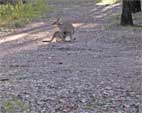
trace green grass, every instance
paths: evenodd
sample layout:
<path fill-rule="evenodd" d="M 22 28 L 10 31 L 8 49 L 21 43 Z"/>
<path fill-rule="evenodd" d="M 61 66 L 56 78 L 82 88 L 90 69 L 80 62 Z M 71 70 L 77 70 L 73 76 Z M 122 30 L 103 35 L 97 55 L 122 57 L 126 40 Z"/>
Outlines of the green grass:
<path fill-rule="evenodd" d="M 43 0 L 34 0 L 31 2 L 29 1 L 28 3 L 24 4 L 21 3 L 23 2 L 18 2 L 15 6 L 10 4 L 4 5 L 0 5 L 0 27 L 6 27 L 4 26 L 13 27 L 20 27 L 30 22 L 34 19 L 42 17 L 42 15 L 48 12 L 49 10 L 50 12 L 50 8 L 47 3 Z"/>
<path fill-rule="evenodd" d="M 18 97 L 12 97 L 14 98 L 4 101 L 2 105 L 3 109 L 7 112 L 17 112 L 15 111 L 19 110 L 22 111 L 20 110 L 25 111 L 25 113 L 29 113 L 29 106 L 22 101 L 23 100 L 16 98 Z"/>

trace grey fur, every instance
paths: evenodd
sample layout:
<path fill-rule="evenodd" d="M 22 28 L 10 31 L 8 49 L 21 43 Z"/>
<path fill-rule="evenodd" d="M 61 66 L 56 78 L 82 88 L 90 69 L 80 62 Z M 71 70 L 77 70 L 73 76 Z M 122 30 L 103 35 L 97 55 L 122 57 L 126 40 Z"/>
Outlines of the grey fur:
<path fill-rule="evenodd" d="M 73 25 L 72 24 L 68 22 L 64 22 L 62 23 L 60 22 L 60 18 L 59 18 L 51 25 L 58 25 L 56 26 L 60 29 L 58 30 L 63 33 L 65 37 L 66 42 L 67 41 L 72 41 L 76 39 L 74 38 L 73 37 L 74 32 L 75 34 L 75 29 Z"/>

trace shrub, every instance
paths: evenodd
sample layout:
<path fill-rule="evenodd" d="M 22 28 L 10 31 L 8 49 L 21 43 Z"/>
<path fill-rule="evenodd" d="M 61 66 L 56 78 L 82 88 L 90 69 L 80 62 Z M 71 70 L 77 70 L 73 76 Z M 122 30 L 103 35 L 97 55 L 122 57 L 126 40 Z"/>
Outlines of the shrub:
<path fill-rule="evenodd" d="M 19 27 L 24 25 L 24 24 L 29 22 L 36 18 L 37 18 L 41 17 L 44 13 L 48 12 L 50 9 L 47 3 L 43 0 L 32 0 L 34 1 L 30 1 L 25 4 L 24 4 L 21 2 L 20 1 L 14 5 L 10 4 L 2 5 L 0 5 L 0 26 L 5 27 L 5 26 L 12 27 L 10 26 Z"/>

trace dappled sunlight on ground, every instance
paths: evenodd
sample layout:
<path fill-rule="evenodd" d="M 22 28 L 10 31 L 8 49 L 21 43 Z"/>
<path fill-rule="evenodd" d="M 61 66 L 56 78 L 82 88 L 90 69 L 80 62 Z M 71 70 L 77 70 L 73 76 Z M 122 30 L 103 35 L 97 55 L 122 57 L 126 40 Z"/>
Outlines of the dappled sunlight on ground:
<path fill-rule="evenodd" d="M 37 48 L 41 45 L 45 45 L 44 44 L 42 41 L 46 39 L 50 39 L 51 35 L 52 35 L 52 31 L 50 32 L 43 28 L 42 29 L 38 29 L 37 31 L 37 29 L 30 31 L 24 32 L 6 36 L 0 39 L 0 48 L 1 54 L 0 56 L 3 57 L 6 55 L 10 54 L 14 54 L 22 51 L 28 50 L 32 50 L 39 49 Z M 45 43 L 47 47 L 48 44 L 49 43 Z"/>
<path fill-rule="evenodd" d="M 103 5 L 97 4 L 96 5 L 96 6 L 100 6 L 99 7 L 96 8 L 95 6 L 95 8 L 91 10 L 90 13 L 101 9 L 99 8 L 100 7 L 102 8 L 104 8 L 100 11 L 107 11 L 107 10 L 115 7 L 121 5 L 121 3 L 117 3 L 115 4 L 107 5 L 105 5 L 101 4 Z"/>
<path fill-rule="evenodd" d="M 26 26 L 28 27 L 38 27 L 46 24 L 43 22 L 34 22 L 36 23 L 32 23 L 28 25 Z"/>
<path fill-rule="evenodd" d="M 5 37 L 2 39 L 0 39 L 0 44 L 12 41 L 22 38 L 28 35 L 26 34 L 28 33 L 22 33 L 24 34 L 20 34 L 12 36 Z"/>
<path fill-rule="evenodd" d="M 74 28 L 75 27 L 79 27 L 85 23 L 73 23 Z"/>
<path fill-rule="evenodd" d="M 119 8 L 119 6 L 121 5 L 121 3 L 111 4 L 111 5 L 100 5 L 98 4 L 96 5 L 97 7 L 94 8 L 94 9 L 92 9 L 89 12 L 91 16 L 94 16 L 95 19 L 103 19 L 104 17 L 110 16 L 110 14 L 113 14 L 113 9 Z M 94 15 L 95 15 L 95 16 Z"/>
<path fill-rule="evenodd" d="M 52 21 L 55 19 L 55 18 L 51 20 L 50 19 L 49 23 L 42 22 L 38 22 L 27 25 L 23 30 L 24 31 L 16 30 L 19 32 L 11 34 L 5 36 L 0 39 L 1 49 L 5 50 L 4 52 L 3 50 L 3 55 L 11 53 L 19 52 L 23 50 L 30 50 L 39 49 L 37 48 L 41 45 L 45 45 L 46 46 L 50 43 L 45 43 L 41 41 L 49 41 L 51 38 L 53 34 L 57 29 L 53 26 L 51 26 Z M 95 33 L 94 35 L 93 33 L 98 26 L 103 23 L 97 23 L 100 21 L 94 22 L 95 19 L 102 19 L 107 16 L 111 14 L 112 12 L 110 11 L 114 8 L 119 6 L 121 4 L 117 3 L 117 4 L 107 5 L 101 5 L 97 4 L 96 7 L 89 10 L 87 11 L 89 12 L 88 15 L 84 15 L 85 19 L 90 18 L 88 17 L 93 17 L 93 21 L 90 21 L 86 23 L 85 20 L 81 19 L 82 20 L 77 20 L 77 22 L 73 22 L 73 26 L 74 26 L 77 32 L 76 33 L 75 35 L 77 38 L 78 41 L 80 37 L 79 36 L 77 33 L 80 32 L 82 32 L 80 36 L 82 37 L 83 36 L 90 38 L 93 37 L 95 37 Z M 88 37 L 87 35 L 89 34 L 86 32 L 90 32 L 91 31 L 92 33 L 92 37 L 91 35 Z M 85 34 L 83 33 L 84 31 L 85 33 Z M 3 46 L 4 45 L 6 46 Z M 7 52 L 8 51 L 10 52 Z"/>
<path fill-rule="evenodd" d="M 86 23 L 88 24 L 84 23 L 73 23 L 73 25 L 75 28 L 79 28 L 77 27 L 82 28 L 95 28 L 97 24 L 95 23 Z"/>
<path fill-rule="evenodd" d="M 120 3 L 116 3 L 118 4 L 109 5 L 105 7 L 102 11 L 103 12 L 104 12 L 111 9 L 120 5 Z"/>
<path fill-rule="evenodd" d="M 43 31 L 41 32 L 32 32 L 34 33 L 30 32 L 26 32 L 14 35 L 7 36 L 3 38 L 0 39 L 0 44 L 4 43 L 8 43 L 8 42 L 21 40 L 24 41 L 24 39 L 29 37 L 30 40 L 34 40 L 43 38 L 44 37 L 49 37 L 50 33 L 46 31 L 47 32 Z"/>
<path fill-rule="evenodd" d="M 80 28 L 87 28 L 85 29 L 90 28 L 94 28 L 98 25 L 94 23 L 89 23 L 84 25 Z"/>
<path fill-rule="evenodd" d="M 118 2 L 121 2 L 117 0 L 101 0 L 101 2 L 98 2 L 97 5 L 112 5 Z"/>

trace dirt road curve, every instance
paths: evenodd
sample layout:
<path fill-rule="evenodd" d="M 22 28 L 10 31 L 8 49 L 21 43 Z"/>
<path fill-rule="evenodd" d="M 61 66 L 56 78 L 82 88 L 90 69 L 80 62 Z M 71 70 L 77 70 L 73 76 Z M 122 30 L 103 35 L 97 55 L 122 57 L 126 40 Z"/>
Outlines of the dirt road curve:
<path fill-rule="evenodd" d="M 34 23 L 31 30 L 26 30 L 23 32 L 7 36 L 0 38 L 0 111 L 4 109 L 8 111 L 13 110 L 9 113 L 24 113 L 23 111 L 29 110 L 30 113 L 142 113 L 142 37 L 141 28 L 133 28 L 127 27 L 125 28 L 118 25 L 119 21 L 116 16 L 120 14 L 121 8 L 118 4 L 112 6 L 106 5 L 105 6 L 99 5 L 95 5 L 94 0 L 76 0 L 62 2 L 65 0 L 49 0 L 49 4 L 57 7 L 57 11 L 49 15 L 50 17 L 49 21 Z M 59 16 L 73 23 L 76 28 L 76 34 L 75 32 L 76 41 L 71 43 L 43 43 L 42 40 L 49 40 L 55 28 L 50 23 Z M 14 97 L 22 101 L 22 107 L 17 105 L 18 108 L 8 108 L 6 104 Z M 12 102 L 17 101 L 13 99 Z"/>

